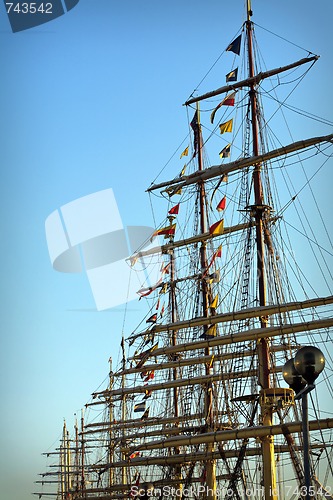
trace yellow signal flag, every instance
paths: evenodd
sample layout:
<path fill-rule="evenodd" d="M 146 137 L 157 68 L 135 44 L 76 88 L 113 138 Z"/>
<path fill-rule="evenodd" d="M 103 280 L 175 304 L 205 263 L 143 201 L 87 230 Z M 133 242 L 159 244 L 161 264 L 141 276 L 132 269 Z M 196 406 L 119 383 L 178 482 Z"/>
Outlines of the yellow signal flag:
<path fill-rule="evenodd" d="M 182 193 L 182 188 L 180 187 L 169 186 L 165 191 L 162 192 L 166 192 L 171 198 L 174 195 L 181 195 Z"/>
<path fill-rule="evenodd" d="M 209 233 L 212 235 L 219 235 L 223 234 L 224 228 L 224 219 L 221 220 L 213 224 L 209 229 Z"/>
<path fill-rule="evenodd" d="M 184 176 L 186 171 L 187 165 L 186 163 L 180 173 L 179 177 L 180 177 Z"/>
<path fill-rule="evenodd" d="M 217 328 L 215 324 L 209 327 L 205 333 L 205 337 L 209 339 L 209 338 L 213 338 L 216 337 L 216 328 Z"/>
<path fill-rule="evenodd" d="M 188 156 L 189 148 L 189 147 L 188 145 L 182 153 L 181 152 L 180 158 L 182 158 L 184 156 Z"/>
<path fill-rule="evenodd" d="M 216 309 L 218 304 L 218 296 L 217 294 L 211 303 L 209 307 L 212 309 Z"/>
<path fill-rule="evenodd" d="M 228 121 L 220 125 L 219 126 L 221 135 L 222 134 L 226 132 L 232 132 L 233 126 L 233 119 L 232 119 Z"/>

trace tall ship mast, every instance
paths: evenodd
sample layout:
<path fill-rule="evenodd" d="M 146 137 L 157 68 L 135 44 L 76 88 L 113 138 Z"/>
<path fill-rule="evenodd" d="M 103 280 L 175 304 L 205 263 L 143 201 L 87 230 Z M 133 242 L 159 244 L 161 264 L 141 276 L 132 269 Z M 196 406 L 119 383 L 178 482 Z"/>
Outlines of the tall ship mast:
<path fill-rule="evenodd" d="M 246 21 L 222 54 L 230 66 L 224 85 L 199 95 L 195 92 L 185 103 L 188 116 L 189 134 L 177 154 L 178 174 L 169 180 L 155 180 L 147 190 L 151 198 L 160 200 L 166 206 L 166 216 L 152 236 L 149 249 L 141 248 L 128 261 L 134 272 L 138 262 L 159 267 L 159 279 L 151 286 L 138 290 L 138 298 L 147 303 L 147 314 L 135 331 L 122 334 L 119 366 L 111 366 L 108 387 L 93 393 L 85 411 L 100 409 L 97 420 L 82 418 L 71 438 L 64 425 L 61 443 L 50 469 L 41 476 L 39 497 L 54 496 L 57 500 L 72 499 L 179 498 L 202 499 L 266 499 L 333 498 L 332 432 L 333 426 L 332 390 L 330 378 L 332 371 L 332 243 L 325 221 L 321 218 L 328 249 L 319 244 L 314 232 L 305 239 L 308 226 L 297 197 L 316 173 L 310 169 L 313 161 L 322 167 L 332 155 L 333 133 L 280 143 L 271 127 L 275 116 L 271 104 L 275 104 L 278 111 L 285 109 L 300 112 L 277 97 L 277 88 L 288 83 L 296 87 L 319 57 L 311 53 L 296 61 L 274 69 L 260 70 L 251 2 L 246 0 Z M 295 256 L 288 228 L 296 229 L 314 252 L 314 257 L 304 254 L 322 273 L 314 276 L 326 293 L 317 294 Z M 305 171 L 303 184 L 294 185 L 290 171 L 299 168 Z M 293 228 L 289 216 L 294 207 L 300 221 L 298 228 Z M 209 162 L 207 153 L 210 143 L 219 161 Z M 263 103 L 269 101 L 269 119 L 264 114 Z M 243 54 L 246 62 L 239 62 Z"/>

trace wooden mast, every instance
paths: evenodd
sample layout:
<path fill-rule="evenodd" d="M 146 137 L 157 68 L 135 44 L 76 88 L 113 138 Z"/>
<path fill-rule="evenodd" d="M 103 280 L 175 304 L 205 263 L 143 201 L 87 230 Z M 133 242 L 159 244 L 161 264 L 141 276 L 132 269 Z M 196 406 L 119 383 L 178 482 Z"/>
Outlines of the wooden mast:
<path fill-rule="evenodd" d="M 215 500 L 216 496 L 216 461 L 211 459 L 206 461 L 206 483 L 207 487 L 206 494 L 207 499 Z M 198 172 L 204 171 L 203 158 L 203 144 L 200 121 L 200 114 L 199 103 L 196 104 L 196 124 L 194 124 L 195 146 L 197 148 L 198 160 Z M 207 232 L 206 196 L 204 181 L 199 180 L 198 185 L 199 192 L 200 222 L 200 231 L 202 235 Z M 206 388 L 205 403 L 206 426 L 209 431 L 213 429 L 213 392 L 211 383 L 207 383 Z M 201 281 L 202 303 L 202 307 L 203 317 L 208 318 L 209 298 L 211 295 L 209 288 L 210 286 L 203 276 Z M 204 275 L 208 265 L 206 247 L 206 241 L 202 240 L 200 248 L 200 262 L 202 275 Z M 205 368 L 207 377 L 210 375 L 212 368 L 208 362 Z M 207 444 L 207 453 L 211 453 L 214 448 L 214 443 Z M 210 356 L 210 346 L 205 347 L 205 356 Z M 206 333 L 208 329 L 208 325 L 204 325 L 203 332 Z"/>
<path fill-rule="evenodd" d="M 266 306 L 266 299 L 267 295 L 266 284 L 266 275 L 264 255 L 265 249 L 263 226 L 263 220 L 269 208 L 265 206 L 261 177 L 261 162 L 254 167 L 253 176 L 254 193 L 255 205 L 251 207 L 255 222 L 257 258 L 257 273 L 259 292 L 259 306 Z M 276 469 L 274 451 L 274 444 L 272 436 L 263 436 L 261 439 L 261 446 L 263 461 L 263 481 L 266 500 L 277 500 L 276 487 Z M 267 338 L 262 338 L 257 342 L 258 364 L 258 382 L 262 392 L 270 388 L 269 342 Z M 257 95 L 255 84 L 251 83 L 249 92 L 251 112 L 252 137 L 253 143 L 253 156 L 257 156 L 260 154 L 259 145 L 259 131 L 258 116 Z M 251 18 L 252 14 L 251 5 L 251 0 L 247 0 L 247 18 L 246 25 L 249 72 L 249 78 L 253 78 L 255 74 L 254 69 L 254 64 L 252 32 L 252 23 Z M 262 422 L 263 426 L 271 426 L 273 422 L 273 415 L 272 408 L 262 407 Z M 260 317 L 261 328 L 267 328 L 267 317 Z"/>
<path fill-rule="evenodd" d="M 127 399 L 124 391 L 122 398 L 121 409 L 122 421 L 125 421 L 127 417 Z M 122 363 L 123 371 L 126 366 L 125 343 L 124 337 L 122 336 L 121 344 L 122 352 Z M 123 468 L 121 474 L 122 480 L 122 484 L 127 484 L 127 468 Z M 124 449 L 126 446 L 126 435 L 125 430 L 123 430 L 122 437 L 122 448 Z M 126 386 L 126 377 L 124 374 L 122 377 L 122 389 L 124 390 Z M 126 460 L 126 455 L 124 451 L 121 451 L 121 456 L 122 460 Z"/>
<path fill-rule="evenodd" d="M 81 482 L 79 490 L 84 491 L 86 486 L 85 475 L 85 443 L 84 426 L 85 428 L 84 419 L 84 411 L 82 408 L 81 413 Z"/>
<path fill-rule="evenodd" d="M 114 418 L 113 406 L 112 397 L 110 397 L 109 404 L 109 421 L 110 425 L 109 438 L 109 463 L 114 463 L 114 443 L 113 428 L 112 426 Z M 110 393 L 113 388 L 113 381 L 112 360 L 112 356 L 109 359 L 109 385 Z M 109 487 L 113 486 L 114 480 L 114 469 L 110 467 L 109 474 Z"/>
<path fill-rule="evenodd" d="M 170 279 L 169 288 L 170 292 L 169 297 L 169 305 L 171 313 L 171 318 L 172 322 L 177 322 L 176 301 L 176 293 L 175 270 L 175 258 L 174 251 L 172 248 L 169 253 L 170 257 Z M 179 389 L 177 385 L 173 389 L 173 407 L 174 415 L 178 420 L 179 414 Z M 182 477 L 181 466 L 179 465 L 175 467 L 174 478 L 180 482 L 177 484 L 176 491 L 180 493 L 176 496 L 181 498 L 182 494 Z M 171 336 L 171 342 L 172 346 L 177 346 L 177 330 L 173 328 Z M 176 365 L 172 370 L 172 377 L 175 382 L 178 378 L 178 368 Z M 168 216 L 170 226 L 172 226 L 174 218 L 173 214 Z M 178 446 L 173 449 L 175 455 L 180 455 L 180 449 Z M 174 235 L 170 233 L 169 238 L 169 243 L 173 243 Z M 178 359 L 178 355 L 176 352 L 171 359 L 175 360 Z M 179 427 L 179 423 L 177 420 L 175 427 Z"/>

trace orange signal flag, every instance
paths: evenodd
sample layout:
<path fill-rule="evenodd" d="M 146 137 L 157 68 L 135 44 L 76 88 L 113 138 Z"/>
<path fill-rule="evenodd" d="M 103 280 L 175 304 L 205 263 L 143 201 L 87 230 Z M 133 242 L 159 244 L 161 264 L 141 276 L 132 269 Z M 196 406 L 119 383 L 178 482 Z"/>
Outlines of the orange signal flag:
<path fill-rule="evenodd" d="M 165 274 L 169 274 L 170 270 L 169 272 L 170 267 L 170 263 L 166 264 L 164 267 L 162 263 L 161 271 L 162 275 Z"/>
<path fill-rule="evenodd" d="M 217 206 L 216 208 L 218 211 L 222 211 L 225 210 L 226 204 L 226 196 L 224 196 Z"/>
<path fill-rule="evenodd" d="M 172 224 L 172 225 L 164 227 L 155 231 L 152 236 L 151 239 L 152 240 L 155 236 L 159 235 L 163 235 L 167 236 L 170 235 L 174 235 L 175 233 L 176 228 L 176 224 Z"/>
<path fill-rule="evenodd" d="M 209 228 L 209 233 L 212 235 L 219 235 L 223 234 L 224 226 L 224 219 L 222 219 L 222 220 L 215 223 Z"/>
<path fill-rule="evenodd" d="M 178 204 L 171 208 L 168 213 L 172 215 L 177 215 L 179 212 L 180 203 L 178 203 Z"/>
<path fill-rule="evenodd" d="M 210 267 L 213 263 L 217 257 L 221 257 L 222 255 L 222 245 L 220 245 L 213 255 L 211 260 L 207 268 L 206 273 Z"/>
<path fill-rule="evenodd" d="M 234 106 L 235 102 L 235 96 L 236 92 L 234 92 L 232 93 L 227 95 L 218 105 L 213 111 L 211 114 L 210 120 L 212 124 L 213 124 L 215 116 L 216 113 L 219 108 L 224 105 L 229 106 Z"/>
<path fill-rule="evenodd" d="M 144 382 L 148 382 L 150 380 L 154 379 L 155 373 L 154 375 L 154 371 L 150 371 L 152 372 L 149 372 L 144 380 Z"/>
<path fill-rule="evenodd" d="M 154 314 L 146 320 L 147 324 L 149 322 L 153 323 L 156 323 L 157 319 L 157 315 L 156 313 Z"/>

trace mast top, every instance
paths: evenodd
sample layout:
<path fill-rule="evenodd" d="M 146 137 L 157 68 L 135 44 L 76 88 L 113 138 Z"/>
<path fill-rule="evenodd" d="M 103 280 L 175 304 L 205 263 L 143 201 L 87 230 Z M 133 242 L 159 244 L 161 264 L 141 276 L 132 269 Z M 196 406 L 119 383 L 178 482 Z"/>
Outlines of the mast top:
<path fill-rule="evenodd" d="M 253 14 L 251 6 L 251 0 L 247 0 L 247 21 L 250 21 L 251 17 Z"/>

